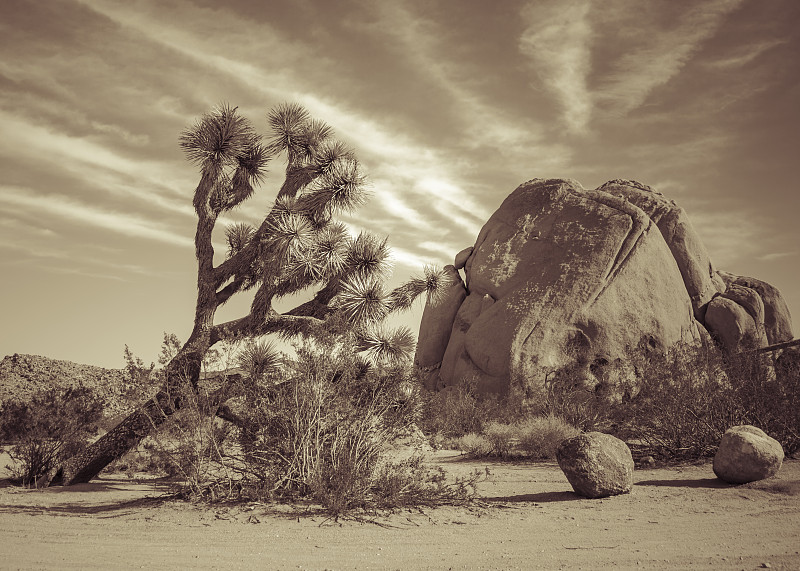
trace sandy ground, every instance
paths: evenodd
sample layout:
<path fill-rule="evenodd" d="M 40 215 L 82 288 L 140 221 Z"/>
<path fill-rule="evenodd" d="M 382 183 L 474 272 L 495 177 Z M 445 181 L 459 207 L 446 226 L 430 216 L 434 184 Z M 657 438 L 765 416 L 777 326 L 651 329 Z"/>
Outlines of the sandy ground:
<path fill-rule="evenodd" d="M 727 486 L 715 478 L 709 464 L 636 471 L 633 493 L 595 501 L 577 497 L 556 464 L 464 462 L 455 452 L 442 451 L 432 458 L 454 475 L 488 467 L 491 476 L 479 486 L 482 502 L 470 508 L 451 507 L 399 512 L 370 523 L 325 521 L 325 517 L 291 508 L 258 504 L 206 507 L 163 499 L 164 484 L 131 480 L 122 475 L 101 477 L 90 485 L 27 491 L 5 485 L 0 491 L 0 568 L 5 569 L 602 569 L 800 569 L 800 461 L 787 460 L 776 478 L 741 486 Z"/>

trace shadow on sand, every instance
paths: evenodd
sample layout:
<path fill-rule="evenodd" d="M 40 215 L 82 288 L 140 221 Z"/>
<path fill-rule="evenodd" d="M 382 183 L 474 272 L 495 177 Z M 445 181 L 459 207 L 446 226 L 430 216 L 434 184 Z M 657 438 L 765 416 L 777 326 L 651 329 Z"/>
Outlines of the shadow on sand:
<path fill-rule="evenodd" d="M 701 478 L 699 479 L 679 479 L 657 480 L 647 480 L 636 482 L 634 486 L 674 487 L 691 488 L 728 488 L 732 486 L 717 478 Z"/>
<path fill-rule="evenodd" d="M 579 500 L 584 498 L 571 491 L 562 491 L 560 492 L 547 492 L 531 494 L 526 494 L 498 497 L 480 497 L 481 501 L 492 503 L 547 503 Z"/>
<path fill-rule="evenodd" d="M 88 505 L 80 503 L 68 503 L 54 506 L 20 505 L 0 504 L 0 513 L 36 515 L 98 515 L 109 518 L 124 516 L 143 508 L 157 507 L 170 499 L 166 497 L 149 497 L 98 504 Z"/>

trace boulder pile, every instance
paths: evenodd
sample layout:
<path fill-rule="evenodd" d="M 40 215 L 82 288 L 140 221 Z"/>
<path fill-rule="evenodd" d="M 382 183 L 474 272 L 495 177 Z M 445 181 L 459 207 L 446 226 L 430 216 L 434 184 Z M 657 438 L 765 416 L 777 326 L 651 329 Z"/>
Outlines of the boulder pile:
<path fill-rule="evenodd" d="M 523 184 L 510 194 L 481 230 L 474 245 L 456 254 L 454 264 L 446 268 L 454 282 L 440 302 L 427 304 L 422 318 L 415 364 L 426 372 L 428 389 L 440 389 L 467 381 L 479 392 L 499 394 L 539 387 L 550 373 L 566 366 L 574 367 L 582 383 L 591 388 L 633 380 L 635 370 L 625 357 L 631 349 L 664 350 L 679 344 L 715 340 L 727 353 L 788 341 L 793 338 L 788 308 L 777 289 L 762 281 L 717 270 L 683 209 L 654 189 L 634 181 L 614 180 L 590 191 L 571 179 L 534 179 Z"/>

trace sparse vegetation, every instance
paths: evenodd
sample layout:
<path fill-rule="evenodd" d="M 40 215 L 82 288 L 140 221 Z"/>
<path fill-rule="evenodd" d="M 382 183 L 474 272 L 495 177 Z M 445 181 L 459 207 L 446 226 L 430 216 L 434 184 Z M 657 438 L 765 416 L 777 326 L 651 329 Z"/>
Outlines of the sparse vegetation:
<path fill-rule="evenodd" d="M 391 442 L 408 431 L 419 417 L 421 405 L 418 392 L 411 389 L 408 366 L 399 362 L 394 350 L 387 353 L 369 351 L 370 361 L 366 360 L 353 350 L 361 338 L 358 331 L 346 327 L 332 334 L 298 344 L 295 349 L 296 357 L 284 360 L 280 371 L 264 376 L 250 375 L 239 412 L 239 442 L 242 453 L 242 474 L 251 486 L 267 494 L 309 497 L 318 502 L 334 517 L 359 509 L 365 510 L 382 509 L 414 504 L 423 505 L 467 499 L 468 481 L 447 482 L 441 473 L 427 468 L 417 460 L 396 463 L 391 460 Z"/>
<path fill-rule="evenodd" d="M 713 455 L 725 430 L 737 424 L 754 424 L 781 442 L 787 455 L 800 450 L 800 357 L 787 351 L 775 364 L 771 355 L 754 352 L 725 357 L 715 346 L 677 346 L 667 354 L 643 350 L 628 355 L 640 378 L 636 386 L 619 387 L 617 398 L 587 390 L 577 379 L 576 371 L 569 367 L 553 373 L 545 380 L 543 391 L 524 412 L 516 403 L 492 398 L 482 399 L 475 396 L 466 382 L 464 387 L 433 395 L 429 399 L 422 425 L 434 440 L 459 449 L 469 456 L 552 458 L 558 443 L 580 431 L 598 430 L 611 433 L 630 442 L 638 451 L 665 460 L 681 460 Z"/>
<path fill-rule="evenodd" d="M 9 454 L 14 462 L 9 468 L 13 479 L 25 486 L 32 486 L 60 462 L 85 444 L 87 440 L 95 431 L 102 414 L 102 404 L 89 388 L 78 386 L 74 388 L 44 390 L 25 401 L 8 401 L 0 407 L 0 440 L 11 443 Z"/>
<path fill-rule="evenodd" d="M 472 433 L 462 436 L 456 440 L 456 447 L 470 457 L 477 458 L 491 456 L 502 458 L 524 458 L 536 460 L 555 459 L 555 450 L 562 441 L 578 434 L 580 431 L 560 418 L 551 416 L 537 416 L 521 419 L 512 423 L 494 421 L 487 423 L 482 433 Z"/>
<path fill-rule="evenodd" d="M 495 421 L 509 423 L 523 417 L 523 413 L 520 402 L 507 398 L 501 399 L 494 395 L 477 395 L 469 381 L 456 387 L 452 387 L 447 390 L 426 395 L 423 413 L 419 423 L 425 433 L 445 444 L 467 434 L 482 432 L 486 424 Z"/>
<path fill-rule="evenodd" d="M 715 347 L 678 347 L 669 353 L 650 355 L 645 359 L 640 356 L 638 363 L 641 373 L 641 380 L 636 397 L 614 406 L 609 413 L 621 436 L 643 443 L 652 455 L 668 459 L 694 458 L 713 455 L 725 430 L 737 424 L 753 424 L 780 441 L 786 453 L 796 452 L 800 447 L 800 373 L 796 365 L 786 367 L 776 375 L 771 355 L 752 353 L 724 357 Z"/>
<path fill-rule="evenodd" d="M 579 429 L 553 414 L 545 416 L 534 416 L 520 422 L 517 427 L 518 433 L 519 447 L 525 455 L 532 459 L 554 459 L 556 450 L 562 441 L 581 433 Z"/>

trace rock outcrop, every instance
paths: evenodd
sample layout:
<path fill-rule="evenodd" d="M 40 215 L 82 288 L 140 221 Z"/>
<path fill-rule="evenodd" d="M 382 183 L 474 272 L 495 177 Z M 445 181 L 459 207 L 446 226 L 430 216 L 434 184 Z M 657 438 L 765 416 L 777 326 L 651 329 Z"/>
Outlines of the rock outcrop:
<path fill-rule="evenodd" d="M 568 439 L 561 443 L 555 453 L 560 467 L 577 494 L 589 498 L 598 498 L 627 493 L 631 491 L 633 484 L 634 463 L 630 449 L 623 441 L 611 435 L 598 432 L 589 432 Z"/>
<path fill-rule="evenodd" d="M 784 452 L 779 442 L 769 436 L 760 429 L 750 425 L 743 425 L 733 427 L 726 431 L 721 440 L 719 448 L 713 460 L 713 469 L 718 478 L 731 484 L 741 484 L 763 479 L 773 476 L 780 470 L 784 457 Z"/>
<path fill-rule="evenodd" d="M 574 366 L 586 388 L 615 385 L 634 378 L 635 372 L 625 357 L 631 349 L 662 350 L 680 343 L 691 343 L 712 337 L 728 352 L 792 340 L 791 322 L 786 305 L 777 289 L 761 281 L 717 271 L 685 212 L 657 191 L 634 181 L 614 180 L 590 191 L 572 179 L 534 179 L 518 187 L 484 225 L 473 247 L 459 251 L 452 267 L 453 285 L 438 306 L 427 306 L 421 324 L 416 364 L 428 371 L 427 386 L 439 389 L 468 382 L 480 392 L 503 394 L 514 388 L 528 394 L 557 369 Z"/>
<path fill-rule="evenodd" d="M 132 408 L 129 393 L 134 389 L 127 380 L 124 370 L 108 369 L 61 360 L 51 359 L 37 355 L 15 354 L 3 358 L 0 362 L 0 404 L 10 400 L 15 400 L 25 402 L 31 399 L 34 394 L 50 389 L 63 389 L 81 386 L 88 388 L 100 399 L 107 415 L 120 414 L 128 411 Z"/>

